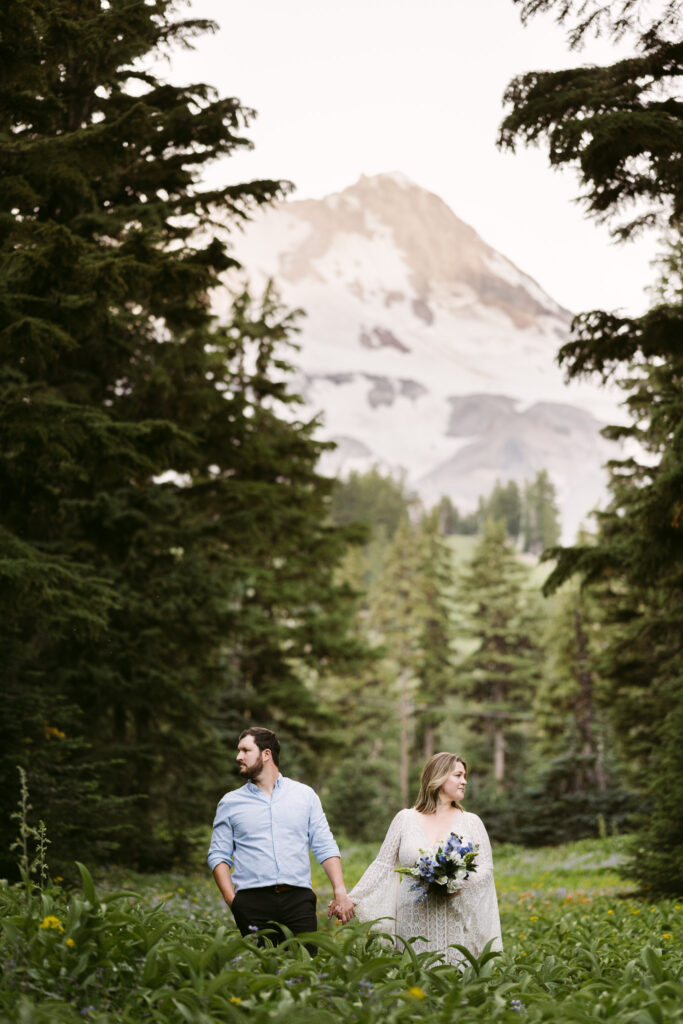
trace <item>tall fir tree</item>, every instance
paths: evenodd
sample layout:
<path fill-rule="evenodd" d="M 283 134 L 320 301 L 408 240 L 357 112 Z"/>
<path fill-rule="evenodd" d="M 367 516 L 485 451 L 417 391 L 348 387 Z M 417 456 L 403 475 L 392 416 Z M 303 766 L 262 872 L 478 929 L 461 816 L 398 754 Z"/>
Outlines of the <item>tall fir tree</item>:
<path fill-rule="evenodd" d="M 356 674 L 327 680 L 322 700 L 335 722 L 344 721 L 343 744 L 331 744 L 320 781 L 330 809 L 330 816 L 345 832 L 375 840 L 388 812 L 408 802 L 426 757 L 430 756 L 447 735 L 448 721 L 453 715 L 452 702 L 456 687 L 451 648 L 453 637 L 451 604 L 453 583 L 452 553 L 440 534 L 438 509 L 412 523 L 406 518 L 397 530 L 392 542 L 384 544 L 382 564 L 378 571 L 372 546 L 348 551 L 344 569 L 345 580 L 358 592 L 367 591 L 360 603 L 356 623 L 359 639 L 374 650 L 375 658 Z"/>
<path fill-rule="evenodd" d="M 382 473 L 374 467 L 364 473 L 353 471 L 347 478 L 337 480 L 334 487 L 331 511 L 333 522 L 342 525 L 362 523 L 367 525 L 372 535 L 391 540 L 400 524 L 408 515 L 417 500 L 408 491 L 404 481 Z"/>
<path fill-rule="evenodd" d="M 523 547 L 524 551 L 539 555 L 546 549 L 557 543 L 561 533 L 558 510 L 556 502 L 556 490 L 546 470 L 540 470 L 534 479 L 525 484 L 522 521 Z"/>
<path fill-rule="evenodd" d="M 548 619 L 543 640 L 544 664 L 534 702 L 534 715 L 538 730 L 537 747 L 544 761 L 562 756 L 572 760 L 571 777 L 567 779 L 568 792 L 605 792 L 608 784 L 606 764 L 607 735 L 606 722 L 606 685 L 600 673 L 600 661 L 606 641 L 600 597 L 594 591 L 580 586 L 577 581 L 570 581 L 553 600 L 553 608 Z"/>
<path fill-rule="evenodd" d="M 368 590 L 376 587 L 381 576 L 377 568 L 378 558 L 374 543 L 350 547 L 338 573 L 340 579 L 357 594 L 354 636 L 373 653 L 358 670 L 338 675 L 331 674 L 323 681 L 319 691 L 322 706 L 328 715 L 327 743 L 318 761 L 317 786 L 323 799 L 328 817 L 335 831 L 358 840 L 376 840 L 399 804 L 397 769 L 399 761 L 399 711 L 396 700 L 394 667 L 380 636 L 368 630 L 369 607 Z"/>
<path fill-rule="evenodd" d="M 249 715 L 289 731 L 292 754 L 305 767 L 314 739 L 316 701 L 297 666 L 323 671 L 358 653 L 344 638 L 349 590 L 334 584 L 331 571 L 346 546 L 343 533 L 328 523 L 330 484 L 314 470 L 321 447 L 313 438 L 314 425 L 275 411 L 292 404 L 282 352 L 294 327 L 269 294 L 257 305 L 246 295 L 236 300 L 229 323 L 217 325 L 209 310 L 211 291 L 234 262 L 212 226 L 216 220 L 233 225 L 288 188 L 277 180 L 204 188 L 200 178 L 207 163 L 250 145 L 243 134 L 251 112 L 200 83 L 181 87 L 161 81 L 144 66 L 148 56 L 172 43 L 189 43 L 210 22 L 174 19 L 172 0 L 18 0 L 4 6 L 0 53 L 0 443 L 2 622 L 5 702 L 0 729 L 0 816 L 4 835 L 17 790 L 15 764 L 27 766 L 35 806 L 49 826 L 54 860 L 106 854 L 125 837 L 118 856 L 143 864 L 183 854 L 192 827 L 207 818 L 225 772 L 224 742 Z"/>
<path fill-rule="evenodd" d="M 445 707 L 454 691 L 454 667 L 452 647 L 454 634 L 452 607 L 454 584 L 454 573 L 451 552 L 441 536 L 439 509 L 423 516 L 418 527 L 417 542 L 420 559 L 419 574 L 416 582 L 421 598 L 421 607 L 419 612 L 420 630 L 418 641 L 419 651 L 416 667 L 417 685 L 415 697 L 415 742 L 416 754 L 420 760 L 429 758 L 441 745 L 445 715 Z"/>
<path fill-rule="evenodd" d="M 608 437 L 631 440 L 642 454 L 610 462 L 611 503 L 599 517 L 598 544 L 556 550 L 558 565 L 547 584 L 550 590 L 576 572 L 604 587 L 606 615 L 613 626 L 603 669 L 609 682 L 612 722 L 621 740 L 624 759 L 646 810 L 638 818 L 630 872 L 646 886 L 677 895 L 683 887 L 683 764 L 679 734 L 683 720 L 683 662 L 679 640 L 683 632 L 680 595 L 683 584 L 683 359 L 680 340 L 683 332 L 683 288 L 675 254 L 680 247 L 680 226 L 683 213 L 683 105 L 676 89 L 683 72 L 682 14 L 679 3 L 661 3 L 656 14 L 642 0 L 628 0 L 612 5 L 555 0 L 518 0 L 526 17 L 547 9 L 566 21 L 575 43 L 594 30 L 634 39 L 635 55 L 608 66 L 583 66 L 558 72 L 531 72 L 513 81 L 506 92 L 511 109 L 502 126 L 502 144 L 548 140 L 551 164 L 576 166 L 585 191 L 583 197 L 590 214 L 613 221 L 615 237 L 626 239 L 648 226 L 669 226 L 673 236 L 669 284 L 644 316 L 628 317 L 598 310 L 577 317 L 569 343 L 559 353 L 570 378 L 590 374 L 617 379 L 625 391 L 631 423 L 605 430 Z"/>
<path fill-rule="evenodd" d="M 533 626 L 524 589 L 527 572 L 509 545 L 505 523 L 488 519 L 472 558 L 462 573 L 460 583 L 461 600 L 464 612 L 464 635 L 475 647 L 459 666 L 458 677 L 468 699 L 468 713 L 477 730 L 485 736 L 491 764 L 490 776 L 497 792 L 502 792 L 506 785 L 508 753 L 512 738 L 529 717 L 537 681 L 539 654 L 533 634 Z"/>
<path fill-rule="evenodd" d="M 405 519 L 399 526 L 387 552 L 382 574 L 370 590 L 368 624 L 371 636 L 384 646 L 389 670 L 394 681 L 393 688 L 399 726 L 399 760 L 398 767 L 400 806 L 406 806 L 409 798 L 410 773 L 415 732 L 415 697 L 421 654 L 423 599 L 419 584 L 422 565 L 416 526 Z"/>
<path fill-rule="evenodd" d="M 522 496 L 518 485 L 513 479 L 504 484 L 497 480 L 486 505 L 487 517 L 504 521 L 509 535 L 513 541 L 517 541 L 522 527 Z"/>

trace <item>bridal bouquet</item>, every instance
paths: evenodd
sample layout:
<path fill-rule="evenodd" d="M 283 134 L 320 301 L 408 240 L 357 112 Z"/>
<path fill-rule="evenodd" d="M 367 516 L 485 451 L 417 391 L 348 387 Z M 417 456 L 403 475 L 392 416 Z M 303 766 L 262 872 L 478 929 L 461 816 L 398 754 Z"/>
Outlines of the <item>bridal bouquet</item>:
<path fill-rule="evenodd" d="M 410 890 L 422 891 L 417 897 L 417 902 L 422 902 L 430 892 L 440 895 L 454 894 L 459 888 L 462 882 L 468 878 L 470 873 L 476 872 L 476 858 L 479 852 L 479 847 L 471 842 L 464 842 L 462 837 L 452 832 L 448 839 L 442 843 L 431 853 L 420 850 L 421 855 L 413 866 L 394 869 L 399 873 L 408 875 L 415 878 Z"/>

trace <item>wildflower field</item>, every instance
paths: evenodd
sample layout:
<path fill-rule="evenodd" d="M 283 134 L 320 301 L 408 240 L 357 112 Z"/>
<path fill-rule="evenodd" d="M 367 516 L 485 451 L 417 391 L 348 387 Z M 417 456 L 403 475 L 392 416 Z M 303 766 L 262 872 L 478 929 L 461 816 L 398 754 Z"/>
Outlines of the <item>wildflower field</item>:
<path fill-rule="evenodd" d="M 207 871 L 186 875 L 140 876 L 116 870 L 96 883 L 82 867 L 82 886 L 67 891 L 58 880 L 41 890 L 0 886 L 2 925 L 0 1021 L 21 1024 L 55 1024 L 88 1020 L 100 1024 L 255 1022 L 308 1022 L 317 1024 L 426 1021 L 435 1024 L 466 1024 L 470 1022 L 561 1021 L 590 1022 L 610 1020 L 624 1024 L 683 1023 L 683 902 L 636 899 L 618 875 L 621 839 L 605 839 L 534 851 L 507 846 L 494 852 L 505 947 L 504 955 L 469 961 L 464 971 L 439 964 L 435 956 L 393 949 L 362 926 L 321 923 L 314 956 L 296 939 L 277 949 L 263 948 L 237 934 Z M 375 852 L 372 847 L 356 846 L 344 850 L 347 881 L 353 883 Z M 314 871 L 321 915 L 329 898 L 323 873 Z"/>

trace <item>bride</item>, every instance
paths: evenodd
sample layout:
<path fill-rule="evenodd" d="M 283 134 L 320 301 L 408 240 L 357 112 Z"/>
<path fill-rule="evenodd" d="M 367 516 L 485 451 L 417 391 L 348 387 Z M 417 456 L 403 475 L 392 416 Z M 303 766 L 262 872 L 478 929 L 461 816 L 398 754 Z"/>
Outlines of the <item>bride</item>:
<path fill-rule="evenodd" d="M 443 953 L 448 963 L 460 963 L 462 958 L 458 951 L 448 947 L 454 943 L 464 945 L 476 956 L 480 955 L 487 942 L 493 938 L 492 949 L 503 949 L 490 843 L 484 824 L 477 815 L 464 810 L 460 803 L 467 784 L 467 765 L 463 759 L 451 753 L 438 753 L 431 757 L 424 767 L 418 799 L 414 807 L 401 810 L 393 820 L 376 858 L 349 894 L 355 905 L 356 916 L 363 921 L 386 917 L 393 919 L 393 923 L 382 921 L 380 927 L 403 939 L 417 938 L 413 945 L 416 952 L 427 950 Z M 419 892 L 411 891 L 411 877 L 397 874 L 395 867 L 414 865 L 421 853 L 432 850 L 449 836 L 451 831 L 480 847 L 475 870 L 453 895 L 428 895 L 424 901 L 416 902 Z"/>

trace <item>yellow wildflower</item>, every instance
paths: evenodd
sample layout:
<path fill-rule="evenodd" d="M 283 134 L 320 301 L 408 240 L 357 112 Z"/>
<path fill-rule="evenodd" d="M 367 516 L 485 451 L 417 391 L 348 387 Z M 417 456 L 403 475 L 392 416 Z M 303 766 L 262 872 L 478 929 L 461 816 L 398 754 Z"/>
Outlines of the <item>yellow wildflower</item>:
<path fill-rule="evenodd" d="M 612 909 L 608 909 L 607 912 L 607 914 L 612 915 L 614 914 L 614 910 Z"/>
<path fill-rule="evenodd" d="M 70 937 L 65 940 L 66 942 L 67 947 L 72 948 L 75 946 L 75 940 Z"/>
<path fill-rule="evenodd" d="M 40 925 L 40 929 L 54 929 L 63 932 L 64 930 L 60 920 L 56 916 L 48 915 L 43 920 Z"/>
<path fill-rule="evenodd" d="M 408 994 L 413 997 L 421 1000 L 426 998 L 426 994 L 422 988 L 418 986 L 413 986 L 408 989 Z"/>
<path fill-rule="evenodd" d="M 538 915 L 533 915 L 528 919 L 532 922 L 535 922 L 539 920 L 539 919 Z"/>
<path fill-rule="evenodd" d="M 666 933 L 662 933 L 662 938 L 668 940 L 674 939 L 673 938 L 673 934 L 669 932 L 664 932 Z"/>
<path fill-rule="evenodd" d="M 181 887 L 180 886 L 177 890 L 178 893 L 184 893 L 185 891 L 185 889 Z"/>
<path fill-rule="evenodd" d="M 232 1004 L 236 1005 L 240 1005 L 242 1001 L 240 997 L 232 996 L 234 997 L 230 997 L 229 1002 Z"/>

